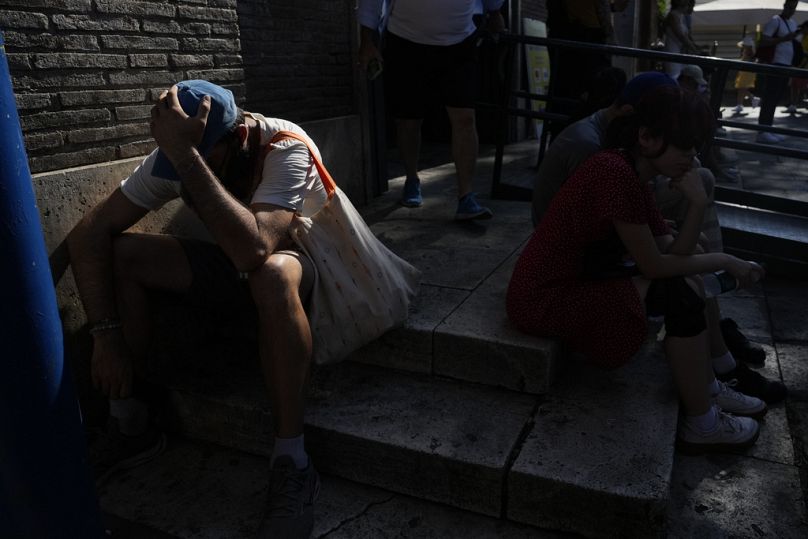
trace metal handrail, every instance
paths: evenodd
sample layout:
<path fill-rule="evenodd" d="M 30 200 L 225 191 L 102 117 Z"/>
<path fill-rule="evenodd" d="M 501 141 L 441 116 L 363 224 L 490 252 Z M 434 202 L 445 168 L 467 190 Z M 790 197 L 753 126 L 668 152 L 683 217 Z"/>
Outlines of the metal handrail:
<path fill-rule="evenodd" d="M 515 34 L 503 34 L 497 37 L 497 42 L 506 45 L 506 50 L 500 59 L 504 62 L 503 89 L 500 103 L 478 103 L 479 108 L 496 110 L 499 114 L 498 131 L 496 139 L 496 150 L 492 183 L 492 196 L 496 197 L 506 189 L 500 184 L 508 118 L 514 116 L 561 122 L 570 121 L 568 115 L 543 111 L 538 111 L 512 106 L 512 100 L 516 97 L 550 103 L 571 100 L 554 96 L 552 76 L 546 95 L 513 89 L 514 67 L 514 54 L 517 45 L 524 44 L 546 46 L 552 55 L 562 48 L 606 53 L 613 55 L 697 65 L 714 69 L 711 79 L 711 106 L 717 114 L 720 109 L 723 91 L 730 69 L 770 75 L 808 78 L 808 69 L 756 63 L 705 56 L 683 54 L 613 45 L 596 44 L 551 38 L 534 37 Z M 717 136 L 711 142 L 716 146 L 801 159 L 808 159 L 808 151 L 779 146 L 737 141 Z M 769 132 L 798 137 L 808 137 L 808 130 L 758 125 L 719 119 L 717 125 L 759 132 Z M 796 214 L 808 216 L 808 202 L 793 201 L 787 207 Z M 771 197 L 749 196 L 750 204 L 767 209 L 773 205 L 767 205 Z M 542 158 L 546 144 L 547 129 L 545 129 L 540 144 L 539 163 Z M 740 195 L 734 193 L 731 202 L 738 203 Z M 717 196 L 725 191 L 717 189 Z M 780 211 L 784 205 L 778 205 Z"/>

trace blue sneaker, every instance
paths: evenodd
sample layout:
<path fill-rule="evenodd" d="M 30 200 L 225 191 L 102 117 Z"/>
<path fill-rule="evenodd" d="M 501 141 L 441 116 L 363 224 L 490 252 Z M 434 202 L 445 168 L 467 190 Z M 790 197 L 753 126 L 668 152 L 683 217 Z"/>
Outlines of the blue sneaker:
<path fill-rule="evenodd" d="M 420 187 L 420 180 L 416 178 L 417 179 L 412 180 L 408 178 L 405 182 L 402 192 L 402 197 L 400 201 L 401 205 L 408 207 L 420 207 L 422 204 L 422 199 Z"/>
<path fill-rule="evenodd" d="M 459 199 L 457 211 L 455 216 L 455 220 L 489 219 L 493 217 L 492 211 L 488 208 L 479 205 L 475 198 L 475 193 L 468 193 Z"/>

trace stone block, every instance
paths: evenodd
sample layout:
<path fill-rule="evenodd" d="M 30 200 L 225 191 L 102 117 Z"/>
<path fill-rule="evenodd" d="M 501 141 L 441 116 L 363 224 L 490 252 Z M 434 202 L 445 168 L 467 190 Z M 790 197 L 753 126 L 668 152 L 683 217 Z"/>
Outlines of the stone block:
<path fill-rule="evenodd" d="M 764 284 L 767 294 L 767 298 L 773 326 L 773 336 L 776 341 L 808 341 L 808 311 L 805 306 L 808 302 L 808 287 L 793 281 L 784 280 L 780 281 L 771 279 Z"/>
<path fill-rule="evenodd" d="M 164 37 L 123 36 L 118 35 L 101 35 L 101 44 L 108 49 L 141 50 L 152 50 L 171 51 L 180 49 L 178 40 L 174 38 Z"/>
<path fill-rule="evenodd" d="M 226 9 L 215 7 L 178 6 L 178 17 L 195 20 L 224 21 L 232 22 L 237 21 L 237 15 L 234 9 Z"/>
<path fill-rule="evenodd" d="M 73 144 L 111 140 L 126 137 L 148 135 L 150 132 L 148 123 L 141 123 L 139 124 L 121 124 L 109 127 L 82 129 L 73 130 L 68 133 L 68 141 Z"/>
<path fill-rule="evenodd" d="M 182 38 L 182 50 L 189 52 L 240 52 L 241 48 L 239 39 L 205 38 Z"/>
<path fill-rule="evenodd" d="M 239 35 L 239 27 L 237 23 L 224 24 L 223 22 L 218 24 L 214 24 L 210 26 L 211 33 L 215 35 Z"/>
<path fill-rule="evenodd" d="M 45 112 L 22 116 L 19 120 L 24 131 L 32 130 L 75 125 L 95 122 L 108 121 L 111 117 L 110 112 L 105 109 L 83 109 L 81 110 L 75 110 L 52 112 Z"/>
<path fill-rule="evenodd" d="M 119 158 L 125 159 L 131 157 L 144 155 L 149 153 L 157 147 L 156 142 L 152 139 L 135 142 L 120 145 L 118 151 Z"/>
<path fill-rule="evenodd" d="M 122 17 L 101 19 L 87 15 L 73 15 L 55 14 L 52 18 L 54 26 L 60 30 L 105 31 L 139 31 L 139 25 L 136 19 L 129 17 Z"/>
<path fill-rule="evenodd" d="M 18 109 L 22 110 L 47 108 L 47 107 L 51 106 L 52 100 L 51 94 L 47 93 L 27 93 L 23 94 L 19 94 L 15 95 L 16 104 Z"/>
<path fill-rule="evenodd" d="M 403 374 L 351 364 L 342 364 L 329 369 L 319 369 L 313 382 L 307 415 L 306 437 L 310 453 L 323 471 L 356 481 L 494 516 L 500 515 L 502 500 L 502 479 L 511 455 L 535 405 L 535 398 L 501 390 Z"/>
<path fill-rule="evenodd" d="M 28 152 L 32 152 L 43 149 L 50 148 L 55 148 L 63 145 L 63 135 L 57 131 L 53 133 L 47 133 L 32 135 L 25 135 L 25 146 Z"/>
<path fill-rule="evenodd" d="M 79 68 L 108 69 L 122 69 L 127 67 L 126 55 L 102 54 L 70 53 L 41 53 L 32 55 L 34 66 L 39 69 L 66 69 Z"/>
<path fill-rule="evenodd" d="M 131 67 L 164 67 L 168 66 L 168 58 L 166 54 L 129 54 L 129 63 Z"/>
<path fill-rule="evenodd" d="M 47 156 L 29 158 L 29 166 L 32 173 L 37 173 L 46 171 L 63 169 L 87 164 L 88 163 L 97 163 L 114 160 L 117 156 L 114 147 L 102 147 L 100 148 L 91 148 L 74 152 L 60 153 Z"/>
<path fill-rule="evenodd" d="M 219 83 L 223 83 L 237 81 L 243 81 L 245 77 L 244 69 L 237 68 L 239 69 L 221 69 L 199 70 L 187 70 L 187 77 L 190 79 L 200 79 L 212 81 Z"/>
<path fill-rule="evenodd" d="M 121 121 L 150 118 L 150 112 L 153 105 L 135 105 L 133 106 L 121 106 L 115 107 L 115 114 L 117 119 Z"/>
<path fill-rule="evenodd" d="M 434 330 L 446 316 L 468 297 L 468 291 L 422 285 L 410 308 L 409 315 L 404 327 L 394 329 L 352 354 L 349 360 L 378 365 L 385 367 L 429 374 L 433 373 Z"/>
<path fill-rule="evenodd" d="M 183 27 L 177 22 L 173 20 L 167 21 L 162 21 L 144 20 L 142 23 L 142 31 L 149 33 L 155 33 L 178 34 L 183 33 Z"/>
<path fill-rule="evenodd" d="M 59 92 L 59 100 L 62 106 L 67 107 L 81 105 L 89 105 L 113 103 L 134 102 L 143 102 L 146 97 L 145 91 L 141 89 L 130 89 L 128 90 L 90 90 L 70 92 Z"/>
<path fill-rule="evenodd" d="M 6 54 L 6 58 L 8 65 L 9 70 L 13 71 L 28 70 L 32 69 L 31 59 L 29 54 L 21 53 L 10 53 Z"/>
<path fill-rule="evenodd" d="M 158 85 L 167 88 L 185 78 L 179 73 L 161 71 L 140 71 L 131 70 L 127 71 L 119 72 L 109 74 L 109 79 L 112 84 L 124 86 L 151 85 Z"/>
<path fill-rule="evenodd" d="M 44 76 L 41 74 L 35 77 L 23 76 L 13 76 L 14 88 L 25 88 L 48 89 L 52 88 L 58 90 L 66 88 L 76 88 L 97 86 L 104 85 L 106 82 L 102 73 L 66 73 L 62 74 L 48 74 Z"/>
<path fill-rule="evenodd" d="M 0 13 L 0 27 L 6 28 L 25 29 L 32 29 L 43 30 L 48 29 L 49 23 L 48 18 L 45 14 L 22 11 L 2 10 Z"/>
<path fill-rule="evenodd" d="M 116 0 L 95 0 L 96 10 L 101 13 L 124 14 L 142 16 L 156 16 L 172 18 L 176 16 L 176 7 L 174 4 L 165 2 L 153 2 L 129 0 L 124 1 Z"/>
<path fill-rule="evenodd" d="M 561 353 L 558 341 L 526 335 L 514 328 L 508 321 L 504 301 L 508 284 L 517 256 L 513 255 L 478 287 L 435 329 L 434 346 L 434 372 L 438 375 L 491 385 L 495 385 L 518 391 L 541 394 L 546 393 L 552 381 Z"/>
<path fill-rule="evenodd" d="M 218 67 L 238 65 L 243 65 L 243 59 L 241 55 L 235 54 L 217 54 L 213 56 L 215 61 L 215 65 Z"/>
<path fill-rule="evenodd" d="M 214 55 L 199 55 L 177 54 L 170 54 L 169 59 L 170 65 L 172 69 L 176 69 L 184 67 L 214 67 Z"/>
<path fill-rule="evenodd" d="M 678 405 L 661 348 L 652 337 L 629 365 L 614 371 L 605 371 L 569 360 L 568 368 L 539 408 L 534 425 L 508 475 L 507 481 L 508 497 L 507 518 L 541 527 L 575 532 L 590 537 L 653 537 L 661 535 L 665 521 L 673 462 L 673 448 L 678 412 Z"/>

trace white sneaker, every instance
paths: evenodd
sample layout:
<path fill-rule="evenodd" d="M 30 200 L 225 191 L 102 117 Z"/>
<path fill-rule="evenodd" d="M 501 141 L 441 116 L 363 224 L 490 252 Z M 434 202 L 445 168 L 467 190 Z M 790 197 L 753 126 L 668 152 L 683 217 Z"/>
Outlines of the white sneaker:
<path fill-rule="evenodd" d="M 758 437 L 760 428 L 757 421 L 748 417 L 736 417 L 717 409 L 717 423 L 714 429 L 708 432 L 703 432 L 691 426 L 686 418 L 679 422 L 676 445 L 678 450 L 683 453 L 692 455 L 707 452 L 724 452 L 747 448 L 754 444 Z"/>
<path fill-rule="evenodd" d="M 756 138 L 756 142 L 767 144 L 776 144 L 782 142 L 785 138 L 774 133 L 764 132 L 759 132 Z"/>
<path fill-rule="evenodd" d="M 759 106 L 761 101 L 761 98 L 757 96 L 753 96 L 752 98 L 751 105 L 752 103 L 752 108 L 755 108 Z"/>
<path fill-rule="evenodd" d="M 759 418 L 765 415 L 767 411 L 767 407 L 765 402 L 755 397 L 748 396 L 733 389 L 737 381 L 733 380 L 727 383 L 716 380 L 719 387 L 719 392 L 712 396 L 713 403 L 717 405 L 723 410 L 734 415 Z"/>

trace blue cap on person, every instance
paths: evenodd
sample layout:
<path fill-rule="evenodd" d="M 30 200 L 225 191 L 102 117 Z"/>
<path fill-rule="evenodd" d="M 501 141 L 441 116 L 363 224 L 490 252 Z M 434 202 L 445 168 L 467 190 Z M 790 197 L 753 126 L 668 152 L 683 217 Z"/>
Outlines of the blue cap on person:
<path fill-rule="evenodd" d="M 648 91 L 661 86 L 678 86 L 677 82 L 671 77 L 664 73 L 656 71 L 650 71 L 641 73 L 632 78 L 626 85 L 616 101 L 618 105 L 626 105 L 636 106 L 639 101 Z"/>
<path fill-rule="evenodd" d="M 185 113 L 191 116 L 196 116 L 201 100 L 207 95 L 211 97 L 211 106 L 202 140 L 197 148 L 202 156 L 206 157 L 212 148 L 221 137 L 230 130 L 237 118 L 237 106 L 232 92 L 215 84 L 202 80 L 188 80 L 177 83 L 177 95 L 181 106 Z M 158 151 L 152 170 L 152 175 L 161 178 L 178 181 L 179 177 L 170 161 L 162 151 Z"/>

